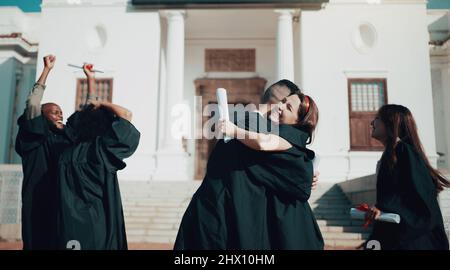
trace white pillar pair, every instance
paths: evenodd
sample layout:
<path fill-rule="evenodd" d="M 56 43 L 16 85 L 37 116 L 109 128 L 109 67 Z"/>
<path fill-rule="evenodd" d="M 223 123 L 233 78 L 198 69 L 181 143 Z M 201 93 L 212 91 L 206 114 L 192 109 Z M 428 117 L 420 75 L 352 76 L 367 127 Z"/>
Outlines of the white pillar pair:
<path fill-rule="evenodd" d="M 156 157 L 156 171 L 153 177 L 156 180 L 186 180 L 190 177 L 187 166 L 188 162 L 187 155 L 183 149 L 181 139 L 173 136 L 172 131 L 172 125 L 174 121 L 172 114 L 172 109 L 178 104 L 182 104 L 183 100 L 185 35 L 184 21 L 186 12 L 178 10 L 171 10 L 163 13 L 167 20 L 166 70 L 165 90 L 160 94 L 164 95 L 161 113 L 164 115 L 163 120 L 158 127 L 164 130 L 162 137 L 158 145 L 158 149 Z M 294 10 L 284 9 L 274 11 L 279 14 L 278 20 L 277 43 L 276 49 L 277 61 L 277 80 L 286 79 L 294 81 L 294 54 L 293 31 L 293 18 Z"/>

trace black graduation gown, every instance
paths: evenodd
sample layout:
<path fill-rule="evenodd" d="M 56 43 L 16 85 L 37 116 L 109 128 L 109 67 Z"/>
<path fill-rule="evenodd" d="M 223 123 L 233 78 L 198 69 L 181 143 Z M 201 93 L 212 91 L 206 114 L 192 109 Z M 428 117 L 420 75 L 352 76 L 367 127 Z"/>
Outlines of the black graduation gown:
<path fill-rule="evenodd" d="M 22 231 L 23 249 L 27 250 L 34 249 L 56 249 L 56 172 L 57 162 L 60 155 L 66 148 L 73 144 L 74 138 L 70 128 L 66 127 L 62 133 L 55 133 L 50 130 L 47 120 L 43 115 L 27 120 L 24 114 L 18 120 L 19 130 L 16 140 L 15 150 L 22 158 L 23 175 L 22 194 Z"/>
<path fill-rule="evenodd" d="M 295 128 L 285 125 L 280 125 L 279 135 L 294 145 L 290 150 L 277 152 L 265 152 L 252 150 L 236 140 L 232 140 L 226 144 L 221 139 L 212 152 L 208 162 L 206 175 L 201 185 L 194 195 L 183 217 L 178 233 L 174 248 L 178 250 L 207 249 L 219 250 L 230 249 L 244 250 L 303 249 L 323 249 L 323 241 L 320 231 L 310 207 L 307 201 L 310 195 L 313 170 L 311 162 L 315 153 L 305 148 L 307 134 Z M 259 123 L 267 123 L 267 119 L 259 117 Z M 251 129 L 246 123 L 245 128 Z"/>
<path fill-rule="evenodd" d="M 81 249 L 86 250 L 127 249 L 124 218 L 117 176 L 117 170 L 123 169 L 127 165 L 122 161 L 133 154 L 139 143 L 140 133 L 130 122 L 121 118 L 116 118 L 106 135 L 98 137 L 93 141 L 80 143 L 66 150 L 60 158 L 58 173 L 58 189 L 59 193 L 58 202 L 58 248 L 62 249 L 71 248 L 70 240 L 78 241 Z"/>
<path fill-rule="evenodd" d="M 373 230 L 369 240 L 379 240 L 382 250 L 437 250 L 441 249 L 445 250 L 449 250 L 449 243 L 444 229 L 443 220 L 437 198 L 436 188 L 424 161 L 414 150 L 409 144 L 403 142 L 399 142 L 395 149 L 397 156 L 397 163 L 392 172 L 382 164 L 379 171 L 377 181 L 377 200 L 376 207 L 385 212 L 399 213 L 401 220 L 400 224 L 396 224 L 383 222 L 375 222 Z"/>

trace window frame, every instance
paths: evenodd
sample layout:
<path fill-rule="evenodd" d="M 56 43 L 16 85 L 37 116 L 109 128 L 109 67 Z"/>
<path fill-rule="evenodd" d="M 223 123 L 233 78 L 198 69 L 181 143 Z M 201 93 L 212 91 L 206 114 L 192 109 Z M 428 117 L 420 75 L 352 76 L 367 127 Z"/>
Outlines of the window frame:
<path fill-rule="evenodd" d="M 97 86 L 97 94 L 99 98 L 100 101 L 105 101 L 112 102 L 113 92 L 113 78 L 97 78 L 95 79 Z M 76 111 L 80 110 L 80 105 L 82 104 L 83 100 L 81 100 L 81 99 L 83 95 L 83 90 L 82 88 L 83 84 L 87 84 L 87 79 L 85 78 L 79 78 L 77 79 L 76 88 L 75 105 L 75 109 Z M 109 84 L 109 94 L 107 99 L 100 99 L 100 96 L 98 95 L 100 90 L 98 86 L 99 83 L 102 83 L 105 82 Z M 86 96 L 87 98 L 87 94 L 86 92 Z"/>
<path fill-rule="evenodd" d="M 368 144 L 361 146 L 357 145 L 353 145 L 353 138 L 352 119 L 358 118 L 362 119 L 366 118 L 368 119 L 376 117 L 377 111 L 353 111 L 352 97 L 352 85 L 355 83 L 367 83 L 365 84 L 374 83 L 381 83 L 383 88 L 383 105 L 388 104 L 388 99 L 387 78 L 348 78 L 347 81 L 348 101 L 349 119 L 350 151 L 380 151 L 384 149 L 384 146 L 380 143 L 371 138 L 369 133 L 367 140 Z M 370 122 L 367 124 L 370 125 Z"/>

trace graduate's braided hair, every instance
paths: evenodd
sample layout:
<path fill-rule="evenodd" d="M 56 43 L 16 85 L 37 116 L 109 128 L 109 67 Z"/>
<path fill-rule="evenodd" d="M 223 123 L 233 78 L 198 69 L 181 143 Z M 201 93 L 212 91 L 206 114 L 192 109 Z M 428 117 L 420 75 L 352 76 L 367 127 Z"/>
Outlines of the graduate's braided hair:
<path fill-rule="evenodd" d="M 450 182 L 437 170 L 432 167 L 426 155 L 419 137 L 416 124 L 412 114 L 409 109 L 401 105 L 389 104 L 381 107 L 378 112 L 378 116 L 385 126 L 386 134 L 385 143 L 386 147 L 381 160 L 385 164 L 386 164 L 391 171 L 397 162 L 397 158 L 395 150 L 397 143 L 397 137 L 403 142 L 412 146 L 414 150 L 422 159 L 425 163 L 428 170 L 433 180 L 438 192 L 442 191 L 444 187 L 450 187 Z"/>

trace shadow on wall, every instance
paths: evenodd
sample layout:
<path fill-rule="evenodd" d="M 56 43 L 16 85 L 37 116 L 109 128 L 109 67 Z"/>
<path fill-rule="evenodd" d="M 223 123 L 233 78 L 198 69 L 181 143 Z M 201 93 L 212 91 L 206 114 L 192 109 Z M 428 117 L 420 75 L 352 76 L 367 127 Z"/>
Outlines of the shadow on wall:
<path fill-rule="evenodd" d="M 376 175 L 369 175 L 366 176 L 350 180 L 339 183 L 338 185 L 342 190 L 352 205 L 358 205 L 364 203 L 366 203 L 373 206 L 376 202 Z"/>

